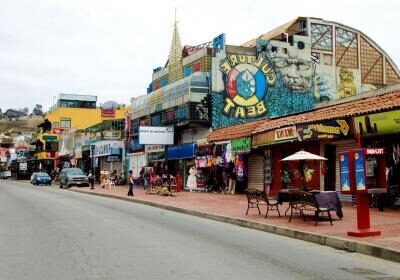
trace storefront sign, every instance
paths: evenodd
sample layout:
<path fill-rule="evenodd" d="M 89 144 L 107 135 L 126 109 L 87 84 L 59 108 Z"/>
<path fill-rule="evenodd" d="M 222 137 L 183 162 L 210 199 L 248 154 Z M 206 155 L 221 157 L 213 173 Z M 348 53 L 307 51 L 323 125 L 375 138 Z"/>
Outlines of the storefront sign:
<path fill-rule="evenodd" d="M 275 130 L 275 141 L 278 141 L 290 139 L 297 138 L 296 126 L 290 126 L 292 127 L 287 127 Z"/>
<path fill-rule="evenodd" d="M 75 158 L 79 159 L 82 158 L 82 148 L 75 148 L 75 154 L 74 152 Z"/>
<path fill-rule="evenodd" d="M 203 139 L 199 139 L 196 141 L 197 145 L 204 146 L 204 145 L 208 145 L 209 143 L 208 144 L 208 139 L 206 138 L 201 138 Z"/>
<path fill-rule="evenodd" d="M 367 115 L 365 116 L 355 117 L 354 120 L 355 131 L 362 136 L 376 135 L 389 134 L 400 133 L 400 110 L 395 110 L 387 112 L 380 113 Z"/>
<path fill-rule="evenodd" d="M 53 130 L 53 134 L 60 134 L 62 130 L 59 128 L 53 128 L 52 132 Z"/>
<path fill-rule="evenodd" d="M 139 126 L 139 143 L 142 144 L 154 144 L 173 145 L 174 143 L 174 127 L 161 127 L 143 126 Z"/>
<path fill-rule="evenodd" d="M 121 162 L 121 155 L 108 155 L 106 158 L 106 162 Z"/>
<path fill-rule="evenodd" d="M 384 155 L 384 149 L 382 148 L 367 148 L 366 150 L 366 154 L 369 155 Z"/>
<path fill-rule="evenodd" d="M 356 150 L 354 153 L 354 160 L 355 172 L 356 186 L 356 190 L 358 191 L 362 191 L 366 190 L 366 181 L 364 163 L 364 151 L 362 150 Z"/>
<path fill-rule="evenodd" d="M 102 132 L 103 136 L 103 140 L 114 140 L 121 139 L 121 131 L 117 131 L 107 130 Z"/>
<path fill-rule="evenodd" d="M 19 170 L 26 171 L 27 169 L 27 162 L 20 162 L 19 165 Z"/>
<path fill-rule="evenodd" d="M 342 192 L 346 192 L 350 191 L 349 163 L 349 155 L 348 153 L 344 153 L 340 155 L 340 173 L 341 179 L 340 177 L 341 186 L 341 190 Z"/>
<path fill-rule="evenodd" d="M 93 152 L 93 157 L 98 157 L 110 155 L 117 155 L 121 154 L 121 150 L 123 149 L 124 145 L 125 144 L 121 141 L 100 141 L 95 143 L 95 148 Z"/>
<path fill-rule="evenodd" d="M 297 125 L 297 131 L 299 136 L 302 141 L 308 140 L 329 139 L 348 136 L 349 132 L 349 123 L 345 120 L 330 120 L 332 121 L 327 121 L 319 123 L 303 125 Z"/>
<path fill-rule="evenodd" d="M 164 152 L 165 150 L 165 146 L 163 145 L 145 145 L 145 153 L 151 153 Z"/>
<path fill-rule="evenodd" d="M 111 109 L 106 108 L 102 108 L 101 111 L 101 116 L 104 117 L 114 117 L 115 115 L 115 109 L 111 108 Z"/>
<path fill-rule="evenodd" d="M 57 136 L 45 135 L 44 137 L 43 135 L 43 140 L 47 142 L 56 141 L 57 141 Z"/>
<path fill-rule="evenodd" d="M 231 145 L 232 153 L 247 153 L 251 151 L 251 138 L 248 137 L 244 138 L 232 139 Z"/>

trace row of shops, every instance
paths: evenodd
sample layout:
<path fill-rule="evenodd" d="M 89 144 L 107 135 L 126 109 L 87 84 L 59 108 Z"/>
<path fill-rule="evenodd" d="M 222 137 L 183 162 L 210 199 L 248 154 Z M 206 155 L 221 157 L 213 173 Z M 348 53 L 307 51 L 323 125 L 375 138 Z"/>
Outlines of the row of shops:
<path fill-rule="evenodd" d="M 128 169 L 134 170 L 134 176 L 138 176 L 142 166 L 152 166 L 158 173 L 167 172 L 174 175 L 179 174 L 184 185 L 187 180 L 191 166 L 195 166 L 197 170 L 197 183 L 200 188 L 222 183 L 226 185 L 225 173 L 229 168 L 229 164 L 234 164 L 237 180 L 237 191 L 240 192 L 249 187 L 265 191 L 271 195 L 277 194 L 282 188 L 293 187 L 299 188 L 304 187 L 311 189 L 329 191 L 340 191 L 339 172 L 339 153 L 360 147 L 371 148 L 384 148 L 387 170 L 387 183 L 393 185 L 400 184 L 400 165 L 399 161 L 400 153 L 400 110 L 391 110 L 370 114 L 362 114 L 366 112 L 372 112 L 371 108 L 380 111 L 385 110 L 380 104 L 378 97 L 372 97 L 327 107 L 296 115 L 259 121 L 217 129 L 211 132 L 206 139 L 197 139 L 195 143 L 168 146 L 160 145 L 145 145 L 142 152 L 127 154 Z M 281 162 L 281 159 L 302 149 L 327 158 L 326 162 L 313 161 L 301 162 Z M 392 98 L 398 98 L 399 93 L 392 93 Z M 374 107 L 360 107 L 361 103 L 366 106 L 374 104 Z M 352 112 L 348 111 L 348 107 L 357 108 Z"/>

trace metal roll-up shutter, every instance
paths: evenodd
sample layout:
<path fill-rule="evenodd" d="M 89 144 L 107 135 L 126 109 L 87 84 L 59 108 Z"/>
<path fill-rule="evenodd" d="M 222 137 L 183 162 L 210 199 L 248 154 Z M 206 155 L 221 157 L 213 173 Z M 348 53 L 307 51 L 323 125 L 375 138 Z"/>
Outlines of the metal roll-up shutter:
<path fill-rule="evenodd" d="M 335 163 L 336 171 L 336 178 L 335 187 L 338 194 L 340 200 L 343 201 L 351 202 L 352 200 L 352 196 L 350 195 L 341 194 L 340 189 L 340 176 L 339 153 L 351 150 L 358 149 L 358 144 L 356 140 L 348 140 L 344 141 L 339 141 L 335 143 L 336 145 L 336 165 Z"/>
<path fill-rule="evenodd" d="M 254 154 L 250 154 L 248 157 L 248 188 L 250 188 L 264 191 L 264 159 L 263 155 Z"/>

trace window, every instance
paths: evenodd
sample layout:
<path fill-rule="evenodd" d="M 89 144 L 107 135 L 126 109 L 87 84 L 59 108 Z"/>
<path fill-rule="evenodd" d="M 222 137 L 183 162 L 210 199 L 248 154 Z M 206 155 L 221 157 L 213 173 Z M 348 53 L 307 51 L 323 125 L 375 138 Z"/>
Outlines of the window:
<path fill-rule="evenodd" d="M 62 118 L 60 124 L 61 124 L 61 128 L 71 128 L 71 119 L 67 118 Z"/>
<path fill-rule="evenodd" d="M 53 122 L 53 128 L 59 128 L 59 122 Z"/>

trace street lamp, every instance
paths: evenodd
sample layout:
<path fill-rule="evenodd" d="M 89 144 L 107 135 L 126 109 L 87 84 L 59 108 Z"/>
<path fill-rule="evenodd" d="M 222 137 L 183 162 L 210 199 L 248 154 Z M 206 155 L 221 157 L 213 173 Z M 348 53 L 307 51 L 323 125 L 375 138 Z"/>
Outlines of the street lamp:
<path fill-rule="evenodd" d="M 91 189 L 94 189 L 95 175 L 94 159 L 94 155 L 95 145 L 91 145 L 90 147 L 91 151 L 91 164 L 92 174 L 92 178 L 88 178 L 90 179 Z"/>

